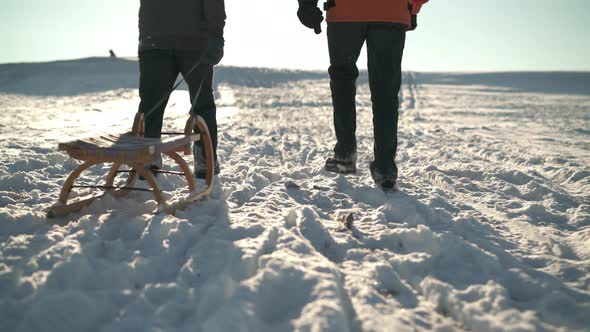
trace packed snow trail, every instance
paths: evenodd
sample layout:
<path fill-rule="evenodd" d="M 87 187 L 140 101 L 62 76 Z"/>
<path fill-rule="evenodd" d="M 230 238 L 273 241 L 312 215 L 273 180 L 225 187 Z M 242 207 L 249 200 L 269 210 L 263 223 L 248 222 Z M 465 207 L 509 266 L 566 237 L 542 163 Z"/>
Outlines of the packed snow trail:
<path fill-rule="evenodd" d="M 590 324 L 590 137 L 590 96 L 519 92 L 506 87 L 433 83 L 416 72 L 408 76 L 402 92 L 398 158 L 400 175 L 397 193 L 385 193 L 375 188 L 368 171 L 372 148 L 371 102 L 367 84 L 358 86 L 358 174 L 345 176 L 324 172 L 322 166 L 334 143 L 329 87 L 326 79 L 280 73 L 269 84 L 267 71 L 243 70 L 244 77 L 222 75 L 216 91 L 220 108 L 219 153 L 222 169 L 213 196 L 173 216 L 150 214 L 156 205 L 149 193 L 133 193 L 126 199 L 105 198 L 55 224 L 47 224 L 42 209 L 55 201 L 65 177 L 77 164 L 55 150 L 56 142 L 97 132 L 127 130 L 137 105 L 137 89 L 121 89 L 48 97 L 0 93 L 0 153 L 0 331 L 56 330 L 121 331 L 135 330 L 212 331 L 320 330 L 325 331 L 585 331 Z M 187 91 L 174 92 L 166 114 L 169 128 L 182 127 L 188 105 Z M 163 174 L 160 178 L 168 195 L 182 179 Z M 86 181 L 96 183 L 106 167 L 91 169 Z"/>

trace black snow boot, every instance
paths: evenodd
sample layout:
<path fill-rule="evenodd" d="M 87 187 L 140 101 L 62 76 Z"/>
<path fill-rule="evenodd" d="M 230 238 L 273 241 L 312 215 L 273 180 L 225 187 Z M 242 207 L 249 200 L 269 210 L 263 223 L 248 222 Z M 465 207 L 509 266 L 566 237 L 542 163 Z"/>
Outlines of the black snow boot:
<path fill-rule="evenodd" d="M 373 160 L 370 164 L 370 169 L 371 175 L 376 185 L 385 191 L 393 191 L 397 180 L 397 174 L 394 172 L 387 172 L 380 170 L 375 167 L 375 163 Z"/>
<path fill-rule="evenodd" d="M 356 153 L 352 153 L 345 157 L 341 157 L 336 154 L 332 157 L 327 158 L 324 169 L 331 172 L 343 174 L 351 174 L 356 173 Z"/>

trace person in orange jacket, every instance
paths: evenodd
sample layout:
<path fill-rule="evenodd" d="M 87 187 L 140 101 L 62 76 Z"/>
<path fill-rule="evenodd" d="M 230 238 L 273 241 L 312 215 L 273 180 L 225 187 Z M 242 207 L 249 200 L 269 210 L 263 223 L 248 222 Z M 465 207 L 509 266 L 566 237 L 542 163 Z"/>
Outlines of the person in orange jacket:
<path fill-rule="evenodd" d="M 398 96 L 402 79 L 401 65 L 407 30 L 414 30 L 417 26 L 417 15 L 426 0 L 328 0 L 324 5 L 327 15 L 327 32 L 330 61 L 329 71 L 336 139 L 333 155 L 325 161 L 325 170 L 343 174 L 356 173 L 357 148 L 356 143 L 356 80 L 359 74 L 356 64 L 363 44 L 367 43 L 368 68 L 373 114 L 374 142 L 374 157 L 369 166 L 372 178 L 378 186 L 385 190 L 392 190 L 396 183 L 398 170 L 395 161 L 397 146 L 397 134 L 399 101 Z M 323 12 L 317 7 L 319 0 L 298 0 L 299 6 L 297 14 L 302 24 L 320 34 Z"/>

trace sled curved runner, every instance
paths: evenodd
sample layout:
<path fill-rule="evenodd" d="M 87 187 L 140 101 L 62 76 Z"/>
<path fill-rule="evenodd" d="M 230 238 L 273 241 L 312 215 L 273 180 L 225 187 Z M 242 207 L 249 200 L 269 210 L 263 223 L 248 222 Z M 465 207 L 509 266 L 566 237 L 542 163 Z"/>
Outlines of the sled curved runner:
<path fill-rule="evenodd" d="M 158 204 L 158 210 L 173 214 L 177 209 L 181 209 L 190 203 L 210 195 L 213 185 L 213 151 L 210 135 L 205 122 L 200 116 L 190 114 L 185 126 L 184 133 L 173 134 L 169 137 L 157 139 L 143 137 L 144 120 L 143 114 L 137 112 L 131 132 L 118 135 L 104 135 L 97 137 L 92 137 L 59 144 L 58 149 L 67 153 L 73 158 L 84 162 L 70 174 L 64 184 L 57 203 L 48 209 L 47 218 L 61 217 L 87 206 L 95 199 L 103 196 L 107 193 L 116 198 L 123 197 L 133 190 L 152 191 Z M 189 194 L 173 204 L 169 204 L 163 194 L 154 175 L 148 168 L 159 154 L 166 155 L 176 162 L 182 172 L 161 171 L 184 176 L 189 190 Z M 203 139 L 207 165 L 206 183 L 207 187 L 201 192 L 197 192 L 197 186 L 190 168 L 179 152 L 189 156 L 192 152 L 191 144 Z M 106 182 L 104 186 L 75 186 L 76 181 L 85 170 L 102 163 L 113 163 L 106 177 Z M 68 202 L 73 188 L 85 187 L 105 189 L 103 193 L 77 200 L 73 202 Z M 145 179 L 151 189 L 141 189 L 132 187 L 138 177 Z M 124 186 L 114 186 L 117 175 L 124 172 L 129 174 Z M 198 128 L 199 134 L 193 133 L 194 128 Z M 124 165 L 129 170 L 120 170 Z"/>

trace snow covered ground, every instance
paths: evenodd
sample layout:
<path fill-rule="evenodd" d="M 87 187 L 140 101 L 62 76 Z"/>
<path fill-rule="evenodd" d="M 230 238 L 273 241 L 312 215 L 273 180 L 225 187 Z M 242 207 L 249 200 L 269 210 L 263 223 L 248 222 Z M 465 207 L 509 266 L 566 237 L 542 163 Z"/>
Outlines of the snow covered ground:
<path fill-rule="evenodd" d="M 223 167 L 211 199 L 198 202 L 174 216 L 150 213 L 157 207 L 150 193 L 137 192 L 120 201 L 107 196 L 80 212 L 53 222 L 46 221 L 44 210 L 56 201 L 62 183 L 77 164 L 55 149 L 58 142 L 95 133 L 128 131 L 138 103 L 136 62 L 101 58 L 53 63 L 0 65 L 0 331 L 565 331 L 590 331 L 590 73 L 406 74 L 402 94 L 398 162 L 401 173 L 397 192 L 387 194 L 374 187 L 368 171 L 372 148 L 371 103 L 366 79 L 360 81 L 358 100 L 359 174 L 344 177 L 321 170 L 334 142 L 329 87 L 325 73 L 218 68 L 217 93 L 220 110 L 219 158 Z M 188 108 L 187 91 L 174 92 L 166 114 L 168 128 L 181 128 Z M 173 190 L 183 179 L 165 175 L 158 177 L 168 195 L 182 194 Z M 91 185 L 99 181 L 107 166 L 90 169 L 83 181 Z"/>

